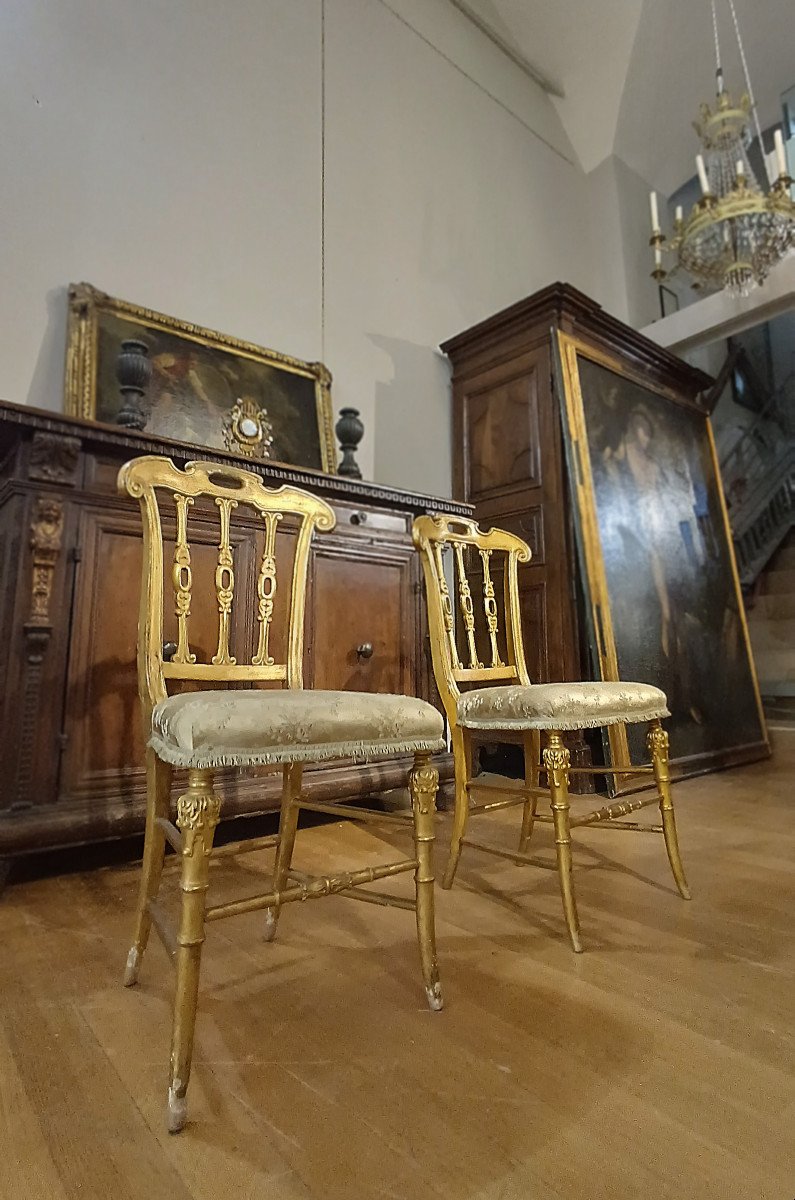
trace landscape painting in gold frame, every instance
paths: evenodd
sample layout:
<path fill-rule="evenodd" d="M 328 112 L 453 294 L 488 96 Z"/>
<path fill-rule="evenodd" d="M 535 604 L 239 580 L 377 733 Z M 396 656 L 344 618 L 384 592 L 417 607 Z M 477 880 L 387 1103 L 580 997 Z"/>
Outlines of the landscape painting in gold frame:
<path fill-rule="evenodd" d="M 653 385 L 623 361 L 595 349 L 567 334 L 558 333 L 560 391 L 577 549 L 581 561 L 590 650 L 597 679 L 646 682 L 662 688 L 668 697 L 672 770 L 681 777 L 767 757 L 770 753 L 710 421 L 706 411 L 682 397 Z M 607 729 L 604 744 L 607 764 L 616 769 L 644 761 L 644 729 L 639 726 L 614 726 Z M 610 787 L 613 794 L 635 789 L 638 784 L 617 773 Z"/>
<path fill-rule="evenodd" d="M 64 409 L 72 416 L 114 424 L 122 403 L 115 368 L 123 340 L 144 342 L 152 365 L 152 378 L 145 398 L 146 432 L 180 441 L 334 473 L 336 466 L 329 373 L 322 363 L 310 363 L 114 298 L 85 283 L 70 285 Z M 266 435 L 250 446 L 238 433 L 247 414 Z"/>

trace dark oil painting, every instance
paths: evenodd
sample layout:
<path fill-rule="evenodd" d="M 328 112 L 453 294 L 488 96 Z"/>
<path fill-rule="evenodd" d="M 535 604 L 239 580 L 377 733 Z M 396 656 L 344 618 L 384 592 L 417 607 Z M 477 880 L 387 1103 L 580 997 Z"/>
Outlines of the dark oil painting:
<path fill-rule="evenodd" d="M 667 693 L 671 717 L 668 723 L 672 760 L 718 755 L 738 747 L 766 742 L 759 710 L 753 672 L 722 507 L 717 474 L 704 413 L 659 394 L 579 354 L 578 365 L 597 517 L 620 679 L 655 684 Z M 632 762 L 643 762 L 645 728 L 631 725 L 627 729 Z"/>
<path fill-rule="evenodd" d="M 275 364 L 259 361 L 228 348 L 201 343 L 164 328 L 155 327 L 100 309 L 97 314 L 97 353 L 96 420 L 113 423 L 122 404 L 115 372 L 121 341 L 129 337 L 147 343 L 153 371 L 146 401 L 148 432 L 207 447 L 227 448 L 223 430 L 236 403 L 248 400 L 267 414 L 273 440 L 267 455 L 273 461 L 324 469 L 317 394 L 317 379 Z"/>

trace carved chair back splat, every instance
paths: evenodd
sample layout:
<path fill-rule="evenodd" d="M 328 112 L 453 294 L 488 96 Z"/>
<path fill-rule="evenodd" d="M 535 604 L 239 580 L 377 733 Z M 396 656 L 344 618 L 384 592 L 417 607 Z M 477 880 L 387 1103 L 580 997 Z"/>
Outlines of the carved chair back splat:
<path fill-rule="evenodd" d="M 145 456 L 126 463 L 119 475 L 119 488 L 142 503 L 144 560 L 139 617 L 139 687 L 145 725 L 155 705 L 166 698 L 168 681 L 200 681 L 207 684 L 279 681 L 289 688 L 301 688 L 306 583 L 311 537 L 315 529 L 329 531 L 336 525 L 333 510 L 322 500 L 296 488 L 267 489 L 257 475 L 237 469 L 230 471 L 207 463 L 189 462 L 183 471 L 159 456 Z M 214 578 L 218 615 L 217 645 L 210 662 L 198 662 L 190 643 L 190 620 L 193 591 L 189 517 L 197 498 L 209 498 L 218 510 L 218 552 Z M 230 633 L 233 605 L 248 603 L 246 595 L 236 595 L 233 551 L 230 539 L 232 513 L 242 504 L 260 515 L 265 530 L 264 547 L 258 569 L 255 607 L 250 622 L 256 625 L 256 648 L 250 663 L 239 663 L 230 652 Z M 175 508 L 176 532 L 170 578 L 178 635 L 176 649 L 167 660 L 164 655 L 163 612 L 166 594 L 162 514 L 159 493 L 169 496 Z M 276 534 L 286 515 L 299 518 L 292 578 L 285 589 L 276 576 Z M 278 592 L 283 592 L 288 621 L 286 662 L 276 662 L 270 651 L 270 635 Z"/>

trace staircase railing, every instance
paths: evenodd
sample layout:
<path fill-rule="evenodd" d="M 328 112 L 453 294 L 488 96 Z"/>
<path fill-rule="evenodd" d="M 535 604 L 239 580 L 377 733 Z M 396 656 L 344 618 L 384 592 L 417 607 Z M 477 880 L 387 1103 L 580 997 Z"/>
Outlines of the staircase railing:
<path fill-rule="evenodd" d="M 730 516 L 741 585 L 745 589 L 751 588 L 795 522 L 795 443 L 791 443 L 781 456 L 773 469 L 759 482 L 735 514 Z"/>
<path fill-rule="evenodd" d="M 795 522 L 795 407 L 791 402 L 795 381 L 794 372 L 777 389 L 754 422 L 738 439 L 721 461 L 721 471 L 735 546 L 741 583 L 744 589 L 750 589 Z"/>

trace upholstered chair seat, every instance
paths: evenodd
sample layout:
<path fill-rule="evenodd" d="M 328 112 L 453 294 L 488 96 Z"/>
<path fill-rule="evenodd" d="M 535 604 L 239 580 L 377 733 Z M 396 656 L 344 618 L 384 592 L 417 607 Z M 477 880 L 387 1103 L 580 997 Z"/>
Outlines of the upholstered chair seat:
<path fill-rule="evenodd" d="M 421 699 L 398 695 L 297 689 L 293 690 L 211 690 L 172 696 L 153 707 L 150 746 L 161 759 L 177 767 L 201 769 L 213 767 L 319 761 L 349 757 L 361 759 L 376 756 L 438 751 L 445 749 L 443 715 Z"/>
<path fill-rule="evenodd" d="M 588 727 L 600 727 L 623 722 L 646 722 L 670 716 L 665 694 L 656 687 L 641 683 L 619 682 L 585 682 L 498 686 L 474 689 L 459 696 L 457 702 L 458 721 L 463 727 L 479 730 L 546 730 L 550 728 L 561 730 L 575 730 Z"/>

